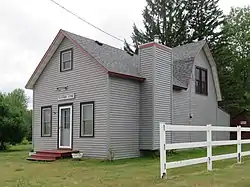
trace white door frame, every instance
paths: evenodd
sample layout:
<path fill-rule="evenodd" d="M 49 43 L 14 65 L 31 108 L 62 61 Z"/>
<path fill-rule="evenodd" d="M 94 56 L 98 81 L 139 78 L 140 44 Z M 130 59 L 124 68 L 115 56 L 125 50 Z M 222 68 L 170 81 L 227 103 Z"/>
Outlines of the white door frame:
<path fill-rule="evenodd" d="M 65 148 L 72 149 L 72 118 L 73 120 L 72 115 L 73 117 L 72 109 L 72 105 L 65 105 L 63 106 L 59 106 L 59 117 L 58 132 L 59 130 L 58 144 L 59 148 Z M 63 146 L 59 145 L 61 144 L 61 113 L 62 109 L 66 109 L 69 108 L 70 110 L 70 139 L 69 146 Z"/>

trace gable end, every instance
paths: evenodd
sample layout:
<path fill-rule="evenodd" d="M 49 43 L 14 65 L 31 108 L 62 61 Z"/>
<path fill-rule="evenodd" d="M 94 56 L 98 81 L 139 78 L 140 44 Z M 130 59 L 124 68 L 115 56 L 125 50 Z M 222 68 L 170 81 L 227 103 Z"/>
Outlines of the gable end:
<path fill-rule="evenodd" d="M 92 56 L 87 50 L 88 49 L 85 50 L 83 46 L 82 46 L 73 38 L 72 38 L 68 32 L 61 30 L 60 30 L 50 46 L 43 57 L 38 65 L 27 83 L 25 87 L 27 89 L 33 89 L 36 82 L 46 66 L 61 43 L 65 37 L 71 41 L 82 53 L 86 55 L 94 61 L 107 73 L 109 73 L 116 76 L 121 76 L 119 77 L 124 78 L 133 79 L 139 81 L 144 81 L 145 79 L 138 74 L 138 77 L 137 75 L 133 75 L 129 73 L 119 72 L 113 71 L 108 69 L 108 67 L 105 67 L 102 63 L 98 62 L 98 60 L 96 56 Z"/>

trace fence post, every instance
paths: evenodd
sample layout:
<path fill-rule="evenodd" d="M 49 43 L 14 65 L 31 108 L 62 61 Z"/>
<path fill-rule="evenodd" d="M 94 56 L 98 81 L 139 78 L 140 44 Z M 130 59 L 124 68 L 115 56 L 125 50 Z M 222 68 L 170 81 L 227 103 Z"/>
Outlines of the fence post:
<path fill-rule="evenodd" d="M 166 163 L 166 138 L 165 125 L 166 127 L 165 123 L 161 122 L 160 123 L 160 174 L 161 178 L 167 178 Z"/>
<path fill-rule="evenodd" d="M 237 126 L 237 163 L 240 164 L 241 162 L 241 126 Z"/>
<path fill-rule="evenodd" d="M 211 124 L 208 124 L 207 127 L 207 169 L 208 171 L 212 171 L 212 137 Z"/>

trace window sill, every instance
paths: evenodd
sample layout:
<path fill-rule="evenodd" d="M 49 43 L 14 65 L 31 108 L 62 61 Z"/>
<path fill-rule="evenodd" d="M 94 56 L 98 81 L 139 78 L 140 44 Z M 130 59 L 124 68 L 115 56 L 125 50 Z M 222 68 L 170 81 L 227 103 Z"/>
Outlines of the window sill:
<path fill-rule="evenodd" d="M 93 135 L 80 135 L 80 138 L 93 138 L 95 136 Z"/>
<path fill-rule="evenodd" d="M 66 69 L 62 70 L 61 68 L 60 72 L 65 72 L 73 70 L 72 69 L 71 67 L 70 69 Z"/>
<path fill-rule="evenodd" d="M 204 96 L 208 96 L 208 93 L 204 93 L 194 92 L 198 95 Z"/>
<path fill-rule="evenodd" d="M 52 137 L 52 135 L 41 135 L 41 137 Z"/>

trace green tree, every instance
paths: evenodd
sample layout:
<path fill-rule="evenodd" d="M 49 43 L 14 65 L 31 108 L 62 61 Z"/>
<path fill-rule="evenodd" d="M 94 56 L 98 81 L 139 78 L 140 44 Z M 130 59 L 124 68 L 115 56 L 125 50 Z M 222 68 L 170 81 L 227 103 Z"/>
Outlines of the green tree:
<path fill-rule="evenodd" d="M 187 39 L 188 38 L 187 42 L 192 42 L 198 40 L 206 40 L 209 44 L 211 49 L 215 43 L 218 41 L 222 34 L 220 29 L 224 22 L 224 16 L 223 11 L 219 8 L 218 4 L 219 0 L 188 0 L 186 5 L 185 7 L 187 11 L 187 19 L 188 23 L 187 23 L 189 31 Z"/>
<path fill-rule="evenodd" d="M 27 125 L 25 122 L 25 116 L 27 111 L 26 106 L 27 108 L 27 99 L 25 94 L 23 90 L 19 89 L 17 89 L 12 92 L 8 94 L 4 94 L 0 93 L 0 150 L 3 150 L 7 148 L 7 144 L 13 144 L 20 143 L 23 139 L 24 137 L 27 133 Z"/>
<path fill-rule="evenodd" d="M 145 31 L 139 30 L 136 25 L 133 26 L 133 30 L 132 39 L 135 45 L 153 41 L 155 35 L 159 35 L 160 41 L 162 44 L 171 47 L 181 44 L 185 42 L 187 26 L 186 23 L 186 17 L 184 12 L 185 10 L 185 1 L 181 0 L 146 0 L 147 4 L 143 11 L 143 20 Z"/>
<path fill-rule="evenodd" d="M 245 109 L 250 110 L 250 92 L 246 92 L 245 95 L 245 99 L 246 101 L 245 104 L 246 102 Z"/>
<path fill-rule="evenodd" d="M 221 34 L 219 27 L 222 26 L 224 20 L 223 13 L 218 7 L 218 0 L 192 0 L 188 1 L 182 0 L 146 0 L 147 4 L 143 11 L 143 16 L 144 30 L 138 29 L 136 25 L 133 26 L 132 40 L 135 46 L 144 43 L 153 41 L 154 35 L 159 35 L 160 43 L 167 46 L 172 47 L 191 42 L 197 40 L 205 39 L 212 44 L 217 41 Z"/>
<path fill-rule="evenodd" d="M 247 92 L 247 87 L 249 90 L 250 82 L 250 29 L 250 6 L 242 8 L 232 8 L 230 13 L 227 17 L 225 26 L 224 28 L 228 42 L 228 46 L 231 51 L 233 51 L 233 53 L 236 57 L 236 60 L 234 64 L 234 68 L 236 76 L 238 77 L 242 84 L 243 89 Z"/>
<path fill-rule="evenodd" d="M 25 118 L 26 132 L 26 137 L 28 141 L 31 141 L 32 139 L 32 110 L 27 110 L 26 113 Z"/>
<path fill-rule="evenodd" d="M 219 104 L 226 109 L 233 115 L 239 112 L 244 108 L 249 108 L 250 77 L 250 12 L 250 6 L 242 8 L 232 8 L 229 14 L 226 18 L 225 23 L 222 29 L 223 34 L 219 41 L 216 45 L 214 51 L 213 49 L 215 60 L 216 60 L 219 74 L 223 99 L 223 101 Z"/>
<path fill-rule="evenodd" d="M 27 102 L 28 100 L 24 90 L 22 89 L 16 89 L 6 95 L 6 99 L 8 103 L 12 106 L 21 110 L 24 110 L 25 111 L 27 107 Z"/>

